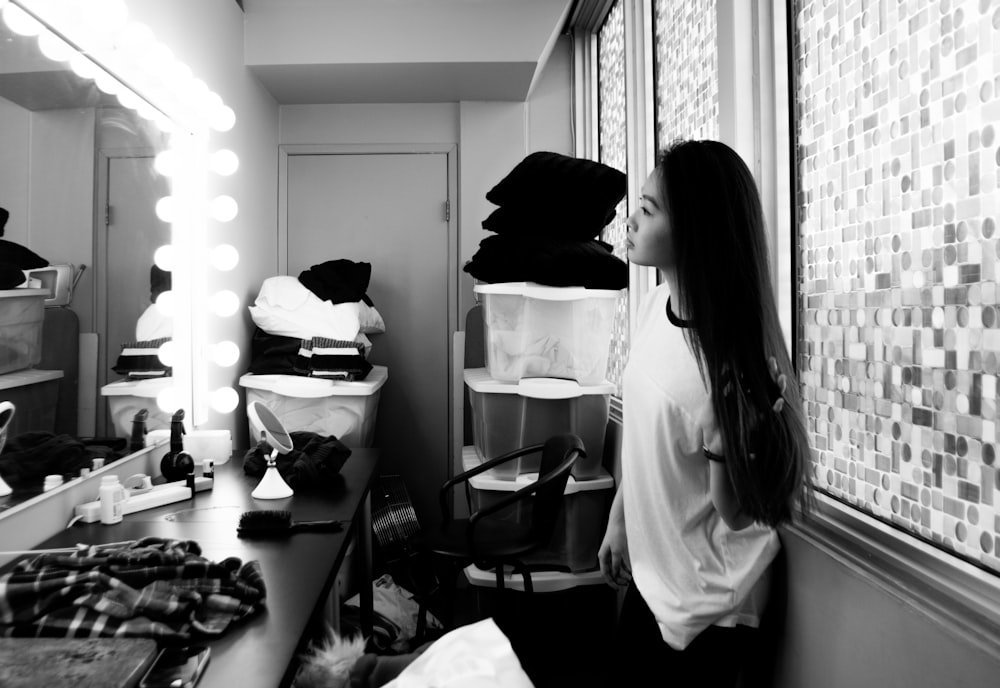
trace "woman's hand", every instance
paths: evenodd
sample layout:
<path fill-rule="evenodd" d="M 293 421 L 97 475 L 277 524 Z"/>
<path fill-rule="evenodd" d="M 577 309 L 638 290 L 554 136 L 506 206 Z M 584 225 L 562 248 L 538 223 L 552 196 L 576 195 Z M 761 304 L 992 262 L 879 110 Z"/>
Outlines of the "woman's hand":
<path fill-rule="evenodd" d="M 631 582 L 632 576 L 625 527 L 622 500 L 622 491 L 620 486 L 611 509 L 608 525 L 598 553 L 600 568 L 605 580 L 609 586 L 617 588 L 625 587 Z"/>

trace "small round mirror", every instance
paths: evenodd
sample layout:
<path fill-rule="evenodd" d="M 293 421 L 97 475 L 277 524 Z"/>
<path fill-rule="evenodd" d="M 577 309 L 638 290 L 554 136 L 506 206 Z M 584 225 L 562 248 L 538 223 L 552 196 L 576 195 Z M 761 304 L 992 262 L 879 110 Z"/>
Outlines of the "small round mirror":
<path fill-rule="evenodd" d="M 259 401 L 253 401 L 248 408 L 248 415 L 256 430 L 263 433 L 264 437 L 272 448 L 281 454 L 285 454 L 291 451 L 294 447 L 292 439 L 282 423 L 269 408 Z"/>

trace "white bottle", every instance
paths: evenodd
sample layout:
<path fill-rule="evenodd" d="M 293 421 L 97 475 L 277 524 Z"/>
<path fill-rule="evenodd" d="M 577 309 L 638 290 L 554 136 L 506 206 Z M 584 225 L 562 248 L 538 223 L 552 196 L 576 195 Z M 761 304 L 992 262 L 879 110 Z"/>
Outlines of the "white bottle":
<path fill-rule="evenodd" d="M 117 475 L 107 475 L 101 477 L 101 483 L 99 488 L 100 520 L 102 524 L 113 524 L 121 522 L 123 518 L 123 505 L 127 496 L 124 488 L 120 483 Z"/>
<path fill-rule="evenodd" d="M 63 483 L 63 477 L 60 475 L 53 474 L 51 475 L 46 475 L 44 480 L 43 491 L 48 491 L 55 488 L 59 486 Z"/>

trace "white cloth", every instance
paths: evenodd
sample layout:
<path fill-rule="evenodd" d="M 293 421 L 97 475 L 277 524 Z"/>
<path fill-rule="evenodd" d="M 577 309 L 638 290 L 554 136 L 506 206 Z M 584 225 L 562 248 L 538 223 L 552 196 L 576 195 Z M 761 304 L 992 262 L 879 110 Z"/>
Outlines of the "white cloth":
<path fill-rule="evenodd" d="M 756 524 L 735 533 L 727 526 L 713 506 L 709 490 L 710 463 L 702 453 L 704 422 L 714 423 L 709 394 L 682 329 L 670 324 L 665 313 L 668 291 L 665 284 L 653 290 L 643 302 L 623 378 L 624 421 L 622 447 L 622 473 L 625 521 L 633 580 L 656 619 L 665 642 L 676 649 L 683 649 L 708 625 L 732 626 L 738 623 L 756 628 L 766 599 L 766 572 L 780 545 L 774 530 Z"/>
<path fill-rule="evenodd" d="M 150 304 L 140 316 L 137 321 L 136 328 L 136 341 L 148 341 L 172 337 L 173 318 L 164 315 L 155 304 Z"/>
<path fill-rule="evenodd" d="M 354 341 L 360 333 L 360 321 L 359 308 L 356 302 L 333 304 L 318 297 L 294 276 L 274 276 L 264 280 L 254 305 L 248 308 L 255 324 L 269 334 L 306 339 L 317 337 Z"/>

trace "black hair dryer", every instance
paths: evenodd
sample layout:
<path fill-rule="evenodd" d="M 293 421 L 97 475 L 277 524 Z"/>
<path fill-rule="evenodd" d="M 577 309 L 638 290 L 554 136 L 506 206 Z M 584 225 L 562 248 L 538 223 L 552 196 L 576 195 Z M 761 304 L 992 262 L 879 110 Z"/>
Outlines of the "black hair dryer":
<path fill-rule="evenodd" d="M 143 408 L 135 414 L 132 423 L 132 429 L 129 447 L 129 452 L 132 453 L 139 451 L 145 447 L 145 439 L 148 431 L 147 430 L 148 409 Z"/>
<path fill-rule="evenodd" d="M 183 409 L 178 409 L 171 418 L 170 447 L 168 452 L 161 461 L 160 467 L 161 473 L 167 482 L 171 482 L 183 480 L 194 471 L 194 461 L 190 454 L 183 451 L 183 441 L 182 437 L 185 432 L 183 422 L 185 413 Z"/>

